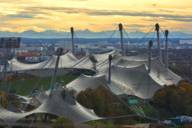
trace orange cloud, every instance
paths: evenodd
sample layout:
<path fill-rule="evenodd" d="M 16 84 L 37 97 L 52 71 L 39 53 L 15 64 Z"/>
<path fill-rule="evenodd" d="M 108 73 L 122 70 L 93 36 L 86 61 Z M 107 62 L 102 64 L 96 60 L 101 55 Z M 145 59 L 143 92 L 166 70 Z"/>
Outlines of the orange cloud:
<path fill-rule="evenodd" d="M 51 29 L 59 31 L 68 31 L 69 27 L 72 26 L 79 30 L 88 29 L 95 31 L 111 30 L 116 28 L 116 24 L 120 22 L 124 23 L 127 30 L 132 31 L 146 31 L 158 21 L 164 28 L 169 28 L 173 30 L 178 30 L 187 31 L 191 31 L 189 26 L 192 26 L 192 10 L 190 6 L 192 2 L 191 0 L 185 0 L 185 2 L 178 0 L 171 1 L 165 0 L 125 0 L 104 0 L 64 0 L 66 1 L 58 0 L 19 0 L 15 1 L 9 0 L 0 0 L 0 12 L 1 22 L 0 26 L 1 30 L 5 30 L 9 31 L 20 32 L 28 30 L 42 31 Z"/>

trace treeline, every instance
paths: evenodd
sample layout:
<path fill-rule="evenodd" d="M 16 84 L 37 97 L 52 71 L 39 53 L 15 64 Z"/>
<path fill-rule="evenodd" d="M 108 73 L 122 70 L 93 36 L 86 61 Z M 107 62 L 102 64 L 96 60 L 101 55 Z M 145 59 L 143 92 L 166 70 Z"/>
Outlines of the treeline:
<path fill-rule="evenodd" d="M 102 86 L 97 87 L 99 88 L 92 90 L 94 89 L 88 89 L 79 93 L 79 95 L 77 97 L 77 101 L 84 106 L 90 109 L 93 109 L 98 116 L 105 117 L 113 116 L 126 115 L 131 113 L 131 112 L 128 107 L 121 102 L 117 97 L 112 94 L 109 90 Z"/>
<path fill-rule="evenodd" d="M 151 103 L 157 110 L 158 108 L 159 113 L 161 113 L 160 116 L 161 118 L 176 117 L 174 116 L 185 115 L 192 116 L 192 84 L 186 81 L 181 81 L 177 86 L 173 85 L 174 86 L 166 86 L 156 92 L 152 99 Z"/>

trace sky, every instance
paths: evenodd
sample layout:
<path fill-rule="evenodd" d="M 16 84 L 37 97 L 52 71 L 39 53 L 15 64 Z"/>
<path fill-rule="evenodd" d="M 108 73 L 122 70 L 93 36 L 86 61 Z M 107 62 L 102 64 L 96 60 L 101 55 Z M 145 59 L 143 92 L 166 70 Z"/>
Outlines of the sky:
<path fill-rule="evenodd" d="M 0 31 L 18 32 L 22 32 L 32 30 L 39 32 L 48 30 L 63 31 L 69 31 L 69 29 L 72 25 L 76 30 L 84 30 L 88 29 L 95 32 L 112 30 L 117 29 L 117 24 L 121 22 L 126 30 L 131 32 L 138 31 L 146 32 L 151 30 L 156 22 L 160 24 L 162 29 L 168 29 L 172 31 L 180 31 L 190 33 L 192 33 L 192 0 L 0 0 Z"/>

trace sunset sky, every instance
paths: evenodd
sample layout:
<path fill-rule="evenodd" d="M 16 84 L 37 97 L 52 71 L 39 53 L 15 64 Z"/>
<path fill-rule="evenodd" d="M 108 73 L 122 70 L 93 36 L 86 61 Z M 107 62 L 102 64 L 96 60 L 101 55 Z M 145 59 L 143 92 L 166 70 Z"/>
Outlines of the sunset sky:
<path fill-rule="evenodd" d="M 75 26 L 75 29 L 82 30 L 88 29 L 92 31 L 104 31 L 116 29 L 117 24 L 120 22 L 125 25 L 126 30 L 131 31 L 147 31 L 157 22 L 159 22 L 163 28 L 171 29 L 173 31 L 177 31 L 192 32 L 192 0 L 0 0 L 0 31 L 21 32 L 29 30 L 42 31 L 49 30 L 64 31 L 68 31 L 71 26 Z"/>

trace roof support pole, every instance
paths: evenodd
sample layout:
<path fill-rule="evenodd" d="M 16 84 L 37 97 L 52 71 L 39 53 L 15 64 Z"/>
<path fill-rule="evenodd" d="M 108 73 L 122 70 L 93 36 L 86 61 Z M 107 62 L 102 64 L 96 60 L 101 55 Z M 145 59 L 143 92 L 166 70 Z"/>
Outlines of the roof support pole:
<path fill-rule="evenodd" d="M 152 72 L 151 71 L 151 62 L 152 54 L 152 50 L 153 42 L 150 40 L 148 44 L 148 73 Z"/>
<path fill-rule="evenodd" d="M 167 30 L 165 30 L 165 67 L 167 70 L 169 65 L 168 62 L 169 64 L 168 59 L 168 39 L 169 31 Z"/>
<path fill-rule="evenodd" d="M 72 53 L 75 54 L 75 50 L 74 41 L 74 28 L 72 27 L 70 28 L 71 34 L 71 41 L 72 45 L 71 43 L 72 47 L 71 45 L 72 51 Z"/>
<path fill-rule="evenodd" d="M 120 36 L 121 50 L 123 57 L 125 54 L 124 47 L 123 34 L 123 26 L 121 22 L 119 25 Z"/>
<path fill-rule="evenodd" d="M 54 88 L 54 85 L 56 81 L 56 78 L 58 69 L 60 57 L 62 55 L 63 51 L 63 49 L 62 48 L 58 48 L 56 52 L 57 58 L 54 71 L 51 81 L 50 86 L 51 91 L 50 94 L 51 94 Z"/>
<path fill-rule="evenodd" d="M 112 55 L 110 55 L 108 56 L 109 64 L 108 77 L 108 83 L 111 84 L 111 67 Z"/>
<path fill-rule="evenodd" d="M 89 55 L 89 59 L 90 59 L 93 65 L 93 68 L 96 72 L 97 68 L 97 65 L 98 61 L 97 60 L 93 55 Z"/>
<path fill-rule="evenodd" d="M 97 67 L 96 63 L 93 63 L 93 68 L 96 72 L 97 69 Z"/>
<path fill-rule="evenodd" d="M 159 56 L 158 54 L 160 62 L 162 62 L 162 55 L 161 51 L 160 38 L 160 32 L 159 34 L 160 27 L 158 23 L 156 24 L 155 25 L 155 29 L 157 36 L 157 44 L 158 52 Z"/>

